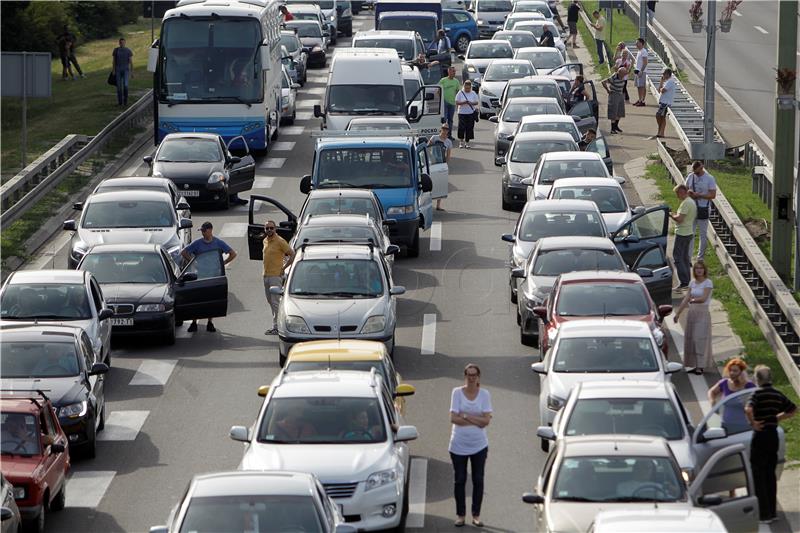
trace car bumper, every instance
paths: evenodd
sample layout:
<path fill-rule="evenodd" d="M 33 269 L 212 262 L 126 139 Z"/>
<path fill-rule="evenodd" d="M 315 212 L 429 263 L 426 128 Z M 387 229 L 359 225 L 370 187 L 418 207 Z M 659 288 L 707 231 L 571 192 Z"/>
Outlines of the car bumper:
<path fill-rule="evenodd" d="M 390 242 L 393 244 L 409 246 L 413 243 L 414 237 L 420 226 L 419 218 L 414 218 L 412 219 L 407 219 L 397 220 L 395 225 L 389 226 L 389 232 Z"/>
<path fill-rule="evenodd" d="M 491 38 L 494 34 L 496 32 L 502 29 L 502 24 L 486 24 L 480 25 L 478 27 L 479 38 Z"/>
<path fill-rule="evenodd" d="M 352 19 L 339 19 L 338 24 L 338 31 L 341 35 L 352 31 Z"/>
<path fill-rule="evenodd" d="M 133 325 L 112 325 L 112 334 L 116 336 L 121 336 L 137 334 L 144 332 L 149 332 L 168 333 L 173 326 L 173 311 L 160 312 L 135 313 L 131 315 L 123 315 L 113 317 L 116 318 L 133 318 Z"/>
<path fill-rule="evenodd" d="M 353 526 L 359 531 L 369 531 L 391 529 L 396 528 L 400 523 L 402 511 L 403 491 L 403 480 L 397 481 L 369 491 L 364 492 L 364 483 L 359 483 L 354 493 L 348 498 L 334 498 L 333 502 L 339 507 L 347 524 Z M 394 513 L 389 516 L 384 515 L 385 508 L 394 508 Z"/>
<path fill-rule="evenodd" d="M 324 66 L 326 61 L 326 55 L 325 51 L 322 50 L 318 51 L 308 51 L 308 64 L 318 66 Z"/>
<path fill-rule="evenodd" d="M 376 334 L 341 333 L 337 336 L 335 332 L 330 332 L 323 334 L 311 334 L 307 335 L 299 334 L 284 334 L 279 332 L 279 349 L 281 354 L 287 355 L 293 346 L 298 343 L 317 340 L 326 340 L 334 338 L 347 339 L 364 340 L 382 342 L 388 351 L 391 352 L 394 341 L 394 335 L 382 333 Z"/>
<path fill-rule="evenodd" d="M 492 115 L 496 114 L 499 109 L 499 97 L 490 97 L 482 95 L 480 97 L 480 112 L 483 114 L 487 114 Z"/>
<path fill-rule="evenodd" d="M 90 417 L 87 410 L 87 414 L 83 417 L 75 419 L 71 419 L 66 417 L 58 417 L 61 426 L 68 440 L 69 446 L 79 446 L 89 442 L 94 430 L 93 425 L 94 421 Z"/>
<path fill-rule="evenodd" d="M 222 202 L 228 194 L 227 185 L 222 183 L 207 184 L 192 182 L 188 182 L 177 180 L 172 180 L 175 184 L 178 194 L 182 196 L 189 202 L 190 206 L 201 204 L 213 204 Z"/>
<path fill-rule="evenodd" d="M 517 206 L 524 206 L 526 202 L 526 186 L 511 185 L 504 182 L 502 185 L 502 198 L 505 203 Z"/>

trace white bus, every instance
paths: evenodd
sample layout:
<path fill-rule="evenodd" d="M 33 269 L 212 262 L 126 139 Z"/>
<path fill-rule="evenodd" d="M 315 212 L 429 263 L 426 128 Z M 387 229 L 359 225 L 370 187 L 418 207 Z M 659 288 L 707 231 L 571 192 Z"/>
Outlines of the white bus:
<path fill-rule="evenodd" d="M 265 152 L 270 140 L 277 136 L 281 115 L 281 87 L 280 26 L 279 0 L 232 0 L 225 2 L 210 0 L 180 0 L 176 7 L 167 11 L 164 16 L 159 39 L 152 44 L 148 59 L 148 70 L 154 73 L 154 96 L 155 144 L 159 143 L 166 134 L 174 132 L 212 132 L 220 134 L 228 143 L 241 136 L 250 150 Z M 237 139 L 231 148 L 243 148 L 241 139 Z"/>

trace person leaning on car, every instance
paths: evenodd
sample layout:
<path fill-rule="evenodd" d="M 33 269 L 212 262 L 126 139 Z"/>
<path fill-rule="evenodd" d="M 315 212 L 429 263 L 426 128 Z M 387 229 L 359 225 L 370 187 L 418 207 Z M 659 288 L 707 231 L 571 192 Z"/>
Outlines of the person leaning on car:
<path fill-rule="evenodd" d="M 266 297 L 272 313 L 272 328 L 264 332 L 266 336 L 277 334 L 277 319 L 280 296 L 271 294 L 270 288 L 274 286 L 281 287 L 283 283 L 282 276 L 293 260 L 295 255 L 294 251 L 283 238 L 276 233 L 276 222 L 270 219 L 265 225 L 265 232 L 266 236 L 263 241 L 263 280 Z M 289 261 L 284 261 L 286 257 Z"/>

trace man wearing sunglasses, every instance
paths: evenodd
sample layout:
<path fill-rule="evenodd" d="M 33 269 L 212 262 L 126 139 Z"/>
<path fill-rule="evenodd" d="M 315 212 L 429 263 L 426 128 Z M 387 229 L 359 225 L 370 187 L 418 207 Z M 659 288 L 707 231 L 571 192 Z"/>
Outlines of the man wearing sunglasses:
<path fill-rule="evenodd" d="M 280 296 L 271 294 L 270 288 L 274 286 L 281 287 L 283 283 L 283 276 L 294 259 L 295 253 L 286 241 L 276 233 L 276 223 L 272 220 L 268 220 L 264 226 L 266 236 L 263 241 L 263 278 L 266 297 L 272 313 L 272 328 L 265 331 L 265 335 L 277 335 L 277 319 Z"/>

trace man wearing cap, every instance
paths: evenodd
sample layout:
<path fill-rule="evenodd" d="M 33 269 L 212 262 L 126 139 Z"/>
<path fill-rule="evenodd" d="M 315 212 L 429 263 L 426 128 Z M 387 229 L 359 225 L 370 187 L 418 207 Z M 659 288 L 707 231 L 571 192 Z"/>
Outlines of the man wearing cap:
<path fill-rule="evenodd" d="M 263 280 L 266 297 L 272 313 L 272 328 L 265 331 L 265 335 L 277 335 L 277 319 L 280 296 L 271 294 L 270 288 L 274 286 L 281 287 L 283 283 L 282 277 L 293 261 L 295 252 L 283 238 L 276 233 L 276 222 L 269 219 L 264 226 L 266 236 L 263 241 Z"/>
<path fill-rule="evenodd" d="M 235 259 L 238 254 L 225 241 L 213 236 L 213 226 L 211 222 L 205 221 L 201 226 L 200 230 L 202 237 L 195 240 L 182 250 L 181 255 L 187 262 L 203 253 L 215 252 L 221 254 L 227 254 L 223 264 L 226 265 Z M 211 333 L 216 331 L 211 318 L 209 316 L 206 330 Z M 192 332 L 197 331 L 197 321 L 193 320 L 187 331 Z"/>

